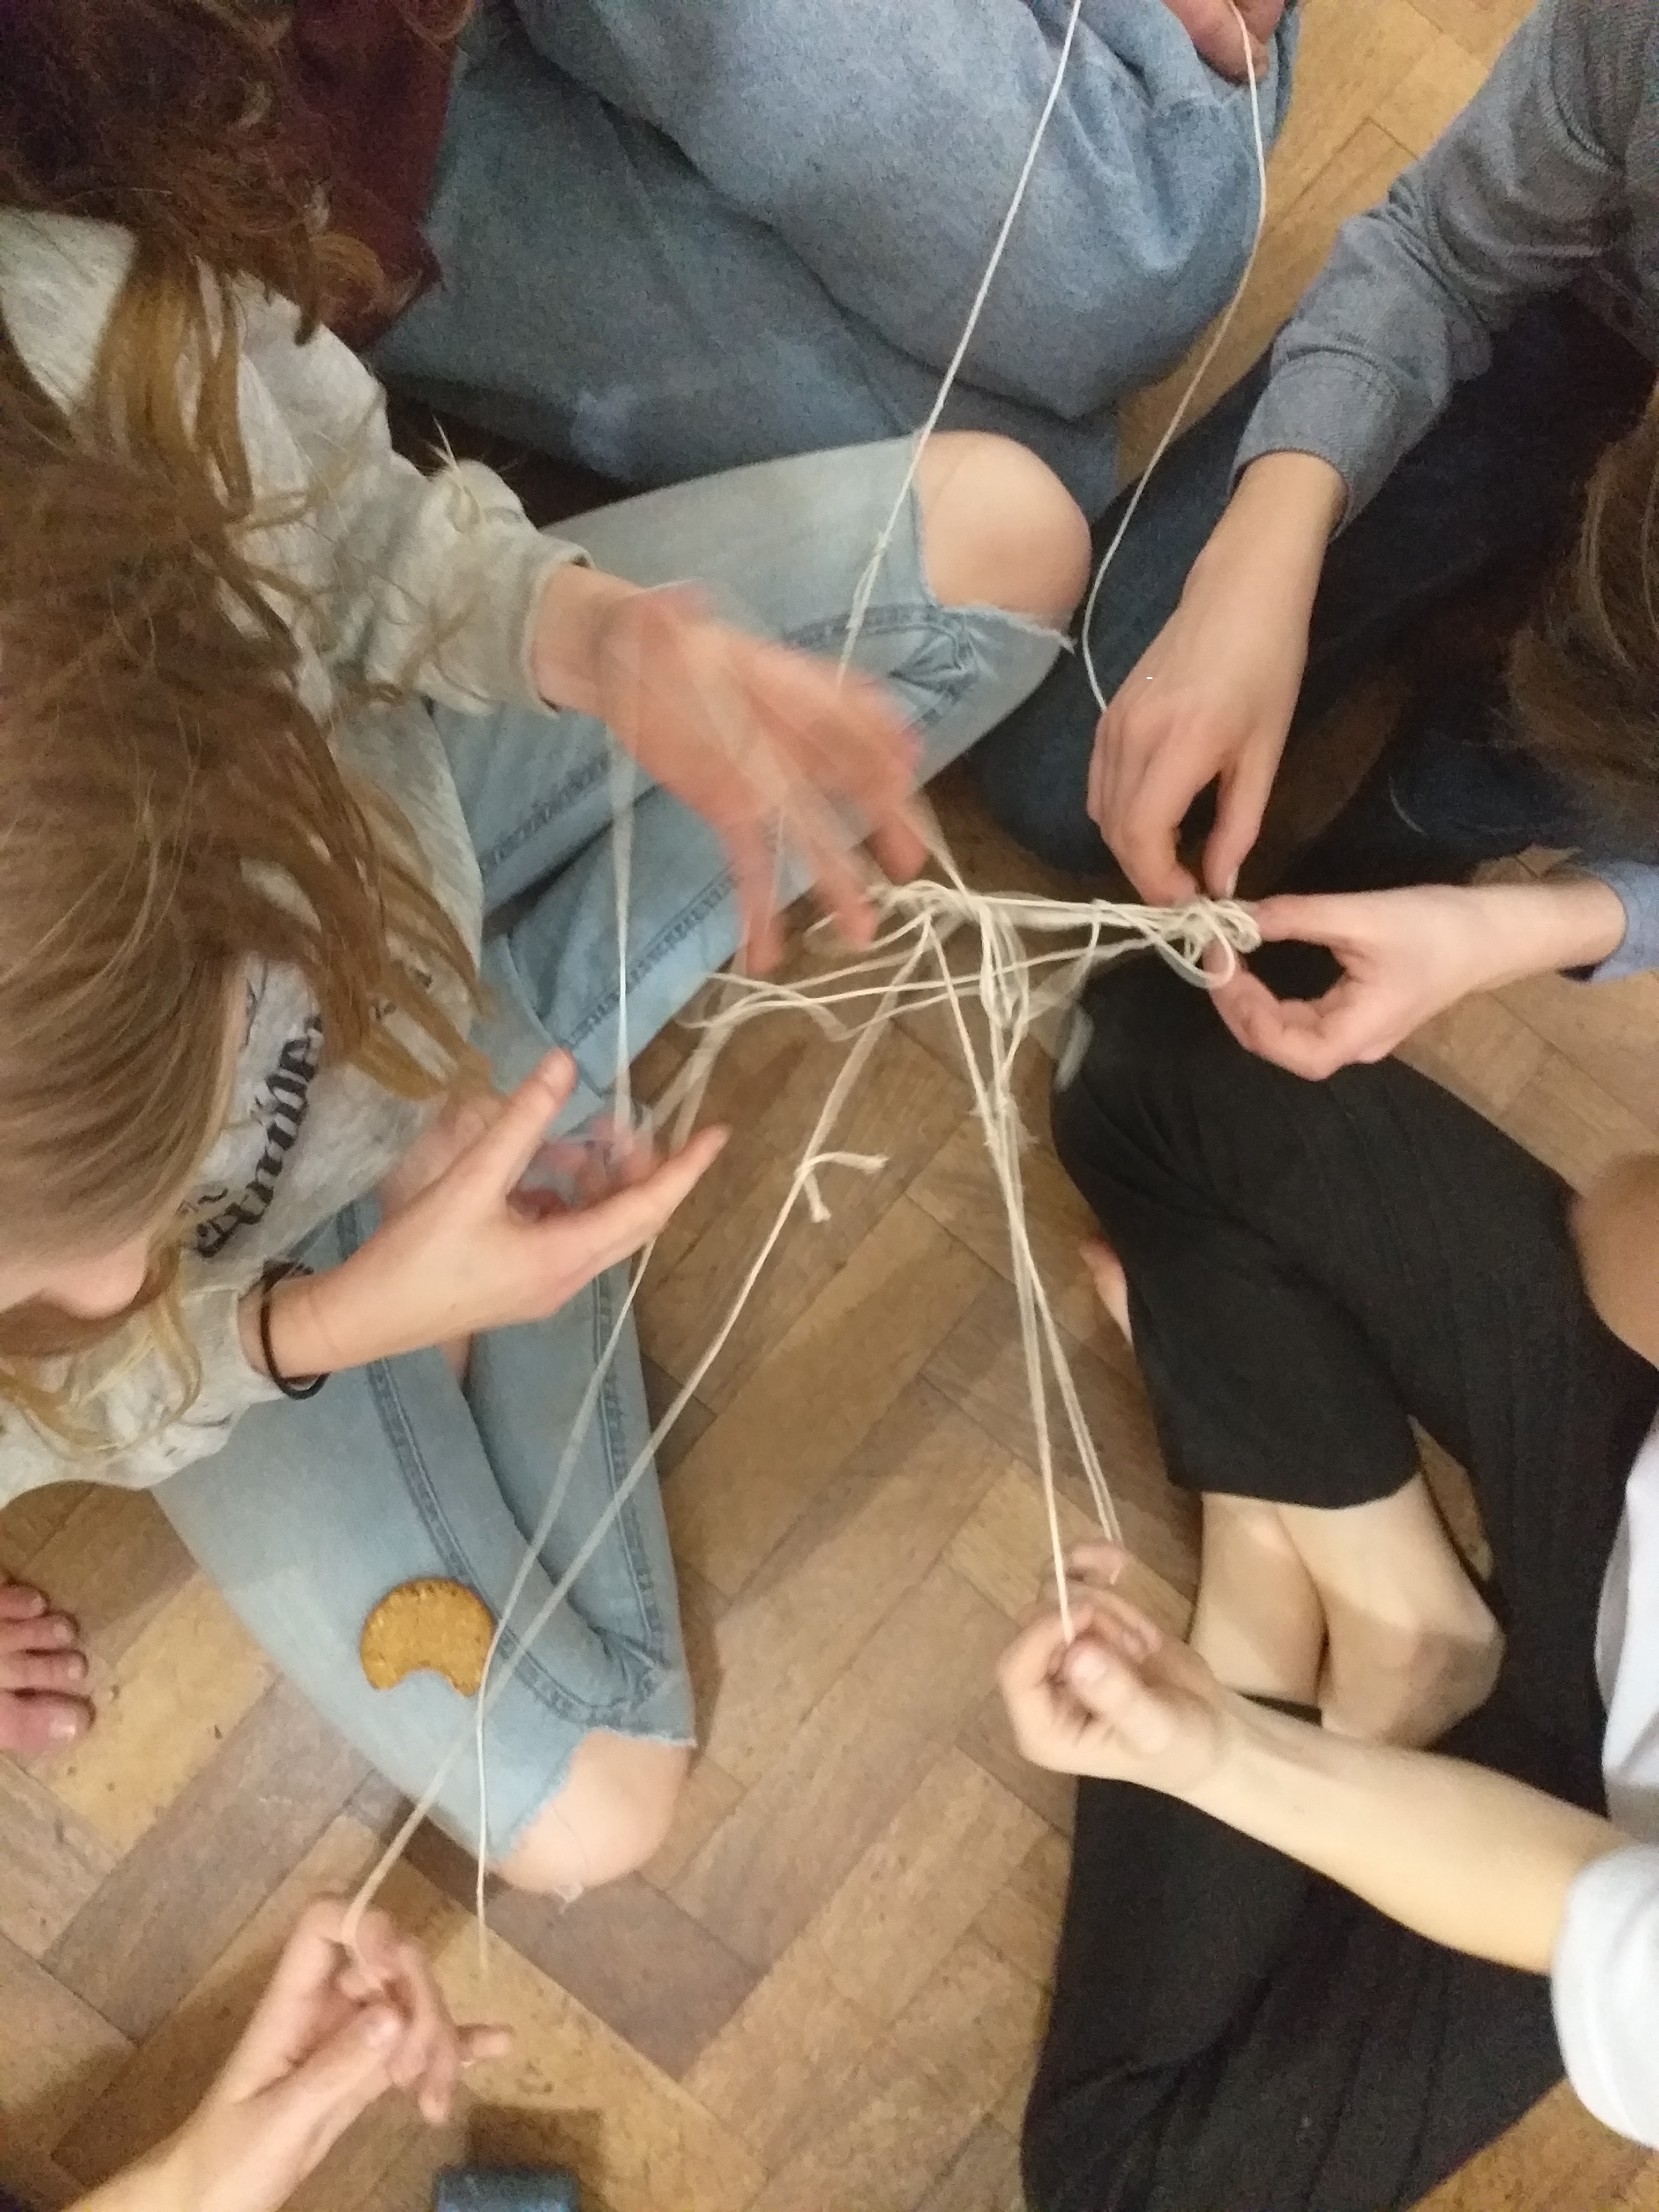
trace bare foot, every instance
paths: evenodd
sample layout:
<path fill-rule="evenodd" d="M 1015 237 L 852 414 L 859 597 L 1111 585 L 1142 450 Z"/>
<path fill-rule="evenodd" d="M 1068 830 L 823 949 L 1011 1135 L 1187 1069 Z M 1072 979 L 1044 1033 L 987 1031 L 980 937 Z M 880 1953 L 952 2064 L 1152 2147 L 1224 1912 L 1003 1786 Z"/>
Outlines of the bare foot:
<path fill-rule="evenodd" d="M 29 1755 L 58 1747 L 86 1733 L 93 1718 L 90 1703 L 78 1692 L 87 1676 L 88 1666 L 73 1620 L 52 1611 L 41 1593 L 22 1584 L 0 1582 L 0 1751 Z"/>
<path fill-rule="evenodd" d="M 1127 1344 L 1133 1345 L 1127 1274 L 1115 1251 L 1100 1237 L 1087 1239 L 1079 1249 L 1103 1307 Z"/>
<path fill-rule="evenodd" d="M 1284 1522 L 1318 1589 L 1327 1620 L 1328 1648 L 1319 1697 L 1328 1728 L 1347 1735 L 1412 1747 L 1429 1745 L 1489 1697 L 1504 1650 L 1502 1633 L 1446 1534 L 1423 1481 L 1418 1476 L 1392 1497 L 1345 1509 L 1283 1508 Z"/>

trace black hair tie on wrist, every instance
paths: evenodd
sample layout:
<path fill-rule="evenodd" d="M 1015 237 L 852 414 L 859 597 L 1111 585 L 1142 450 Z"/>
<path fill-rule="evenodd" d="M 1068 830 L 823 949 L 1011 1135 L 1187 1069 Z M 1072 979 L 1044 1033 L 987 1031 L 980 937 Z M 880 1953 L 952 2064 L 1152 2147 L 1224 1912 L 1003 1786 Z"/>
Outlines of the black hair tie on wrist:
<path fill-rule="evenodd" d="M 283 1281 L 313 1277 L 313 1269 L 294 1260 L 279 1260 L 268 1263 L 261 1273 L 259 1285 L 258 1332 L 260 1346 L 270 1380 L 285 1398 L 298 1401 L 315 1397 L 330 1377 L 325 1372 L 304 1379 L 290 1379 L 280 1372 L 274 1354 L 271 1338 L 271 1300 L 274 1289 Z"/>

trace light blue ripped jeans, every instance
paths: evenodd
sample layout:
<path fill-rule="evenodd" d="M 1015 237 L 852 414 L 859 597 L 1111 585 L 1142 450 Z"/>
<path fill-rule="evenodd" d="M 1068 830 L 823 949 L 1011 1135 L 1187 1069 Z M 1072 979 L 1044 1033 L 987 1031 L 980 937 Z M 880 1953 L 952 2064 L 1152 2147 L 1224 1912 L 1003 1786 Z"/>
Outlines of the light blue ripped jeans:
<path fill-rule="evenodd" d="M 469 1711 L 444 1682 L 425 1673 L 385 1693 L 369 1688 L 357 1656 L 365 1617 L 386 1591 L 416 1577 L 449 1577 L 477 1589 L 498 1612 L 550 1489 L 562 1446 L 626 1289 L 618 1269 L 545 1322 L 478 1337 L 464 1390 L 434 1351 L 340 1373 L 311 1401 L 256 1407 L 220 1454 L 167 1480 L 156 1495 L 185 1541 L 271 1656 L 379 1770 L 411 1796 L 425 1789 Z M 482 866 L 491 929 L 483 966 L 498 1008 L 483 1039 L 506 1085 L 557 1042 L 575 1054 L 582 1082 L 567 1120 L 581 1121 L 604 1100 L 616 1066 L 618 965 L 610 836 L 609 738 L 592 718 L 507 711 L 479 719 L 436 715 Z M 647 584 L 698 577 L 754 628 L 827 655 L 838 652 L 855 582 L 902 478 L 908 443 L 889 444 L 761 466 L 637 499 L 562 526 L 601 566 Z M 679 1743 L 692 1737 L 692 1711 L 661 1500 L 653 1475 L 641 1483 L 491 1713 L 487 1739 L 491 1851 L 503 1856 L 562 1785 L 576 1745 L 593 1729 Z M 962 751 L 1035 687 L 1059 649 L 1054 635 L 992 610 L 941 608 L 927 589 L 914 502 L 878 579 L 857 662 L 888 683 L 920 732 L 930 775 Z M 628 1046 L 636 1052 L 736 950 L 737 915 L 718 843 L 703 824 L 661 789 L 643 786 L 634 809 Z M 514 1618 L 526 1622 L 614 1496 L 649 1434 L 635 1340 L 629 1328 L 576 1464 L 570 1493 Z M 319 1268 L 342 1260 L 374 1225 L 367 1200 L 328 1223 L 303 1255 Z M 449 1776 L 438 1816 L 461 1839 L 477 1838 L 477 1785 L 470 1755 Z"/>
<path fill-rule="evenodd" d="M 484 0 L 467 33 L 425 227 L 444 274 L 374 349 L 377 374 L 479 423 L 632 484 L 660 483 L 782 454 L 904 434 L 922 421 L 959 335 L 1052 82 L 1071 0 Z M 1024 209 L 944 422 L 1011 434 L 1046 459 L 1091 517 L 1116 490 L 1116 410 L 1126 396 L 1171 368 L 1233 291 L 1254 232 L 1257 191 L 1249 93 L 1211 71 L 1164 0 L 1084 0 L 1078 35 Z M 1299 14 L 1291 0 L 1261 89 L 1264 129 L 1275 136 L 1288 107 Z"/>

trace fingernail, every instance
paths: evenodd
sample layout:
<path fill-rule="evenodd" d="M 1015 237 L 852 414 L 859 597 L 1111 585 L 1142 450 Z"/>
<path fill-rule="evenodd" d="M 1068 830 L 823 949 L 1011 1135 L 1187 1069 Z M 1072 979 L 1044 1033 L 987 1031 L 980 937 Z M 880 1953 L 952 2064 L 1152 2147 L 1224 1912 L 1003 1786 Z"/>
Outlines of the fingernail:
<path fill-rule="evenodd" d="M 1073 1680 L 1079 1682 L 1091 1682 L 1099 1680 L 1106 1673 L 1106 1661 L 1103 1654 L 1093 1645 L 1082 1645 L 1074 1649 L 1069 1659 L 1068 1672 Z"/>
<path fill-rule="evenodd" d="M 398 2039 L 400 2024 L 396 2015 L 389 2012 L 382 2011 L 370 2014 L 365 2032 L 365 2039 L 372 2049 L 383 2051 L 390 2048 Z"/>
<path fill-rule="evenodd" d="M 67 1711 L 54 1716 L 49 1725 L 49 1735 L 53 1741 L 64 1741 L 77 1738 L 83 1731 L 85 1723 L 82 1716 Z"/>

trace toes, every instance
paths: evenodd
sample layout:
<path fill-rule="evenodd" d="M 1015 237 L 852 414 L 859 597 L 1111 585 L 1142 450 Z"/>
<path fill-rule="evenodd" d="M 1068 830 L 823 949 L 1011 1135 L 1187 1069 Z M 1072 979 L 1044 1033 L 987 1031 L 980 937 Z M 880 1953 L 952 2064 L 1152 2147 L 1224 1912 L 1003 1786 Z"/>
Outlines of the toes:
<path fill-rule="evenodd" d="M 64 1614 L 43 1612 L 31 1618 L 0 1620 L 0 1669 L 3 1668 L 12 1655 L 26 1653 L 46 1653 L 67 1650 L 76 1643 L 78 1633 L 76 1624 Z"/>
<path fill-rule="evenodd" d="M 92 1722 L 91 1708 L 80 1699 L 49 1695 L 20 1696 L 0 1692 L 0 1751 L 27 1755 L 57 1748 L 85 1734 Z"/>
<path fill-rule="evenodd" d="M 74 1692 L 85 1682 L 88 1672 L 87 1658 L 76 1650 L 46 1654 L 0 1655 L 0 1692 Z"/>

